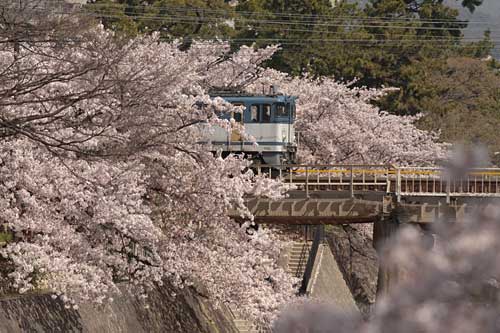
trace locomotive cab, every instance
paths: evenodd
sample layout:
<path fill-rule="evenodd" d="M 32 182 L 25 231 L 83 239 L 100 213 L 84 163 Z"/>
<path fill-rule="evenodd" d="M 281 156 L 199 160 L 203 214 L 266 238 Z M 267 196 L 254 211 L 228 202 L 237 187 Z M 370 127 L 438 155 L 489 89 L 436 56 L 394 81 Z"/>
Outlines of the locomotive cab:
<path fill-rule="evenodd" d="M 276 94 L 269 95 L 231 94 L 213 93 L 212 98 L 219 97 L 236 106 L 244 107 L 242 113 L 237 112 L 225 113 L 218 115 L 221 119 L 234 119 L 235 123 L 240 123 L 244 129 L 247 139 L 236 130 L 229 131 L 216 126 L 208 140 L 212 151 L 220 151 L 224 154 L 235 153 L 242 153 L 263 164 L 278 165 L 295 163 L 297 147 L 295 139 L 295 132 L 294 125 L 296 113 L 296 97 Z M 253 137 L 255 141 L 249 140 L 248 136 Z"/>

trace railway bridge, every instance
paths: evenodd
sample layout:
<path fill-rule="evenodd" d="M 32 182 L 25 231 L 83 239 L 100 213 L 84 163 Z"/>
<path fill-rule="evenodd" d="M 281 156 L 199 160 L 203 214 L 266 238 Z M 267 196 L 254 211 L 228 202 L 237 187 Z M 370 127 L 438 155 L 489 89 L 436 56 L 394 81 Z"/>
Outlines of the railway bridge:
<path fill-rule="evenodd" d="M 479 207 L 500 203 L 500 168 L 488 168 L 453 171 L 435 167 L 399 167 L 391 165 L 291 165 L 283 169 L 279 169 L 264 165 L 256 168 L 258 173 L 271 172 L 288 187 L 287 197 L 276 201 L 260 198 L 247 198 L 246 205 L 254 215 L 256 223 L 313 225 L 320 224 L 374 223 L 391 214 L 397 215 L 398 220 L 403 223 L 412 223 L 425 224 L 439 221 L 460 222 L 466 218 L 468 213 Z M 233 211 L 229 215 L 238 219 L 237 213 Z"/>
<path fill-rule="evenodd" d="M 399 167 L 391 165 L 290 165 L 283 169 L 266 166 L 257 167 L 257 172 L 272 174 L 288 188 L 287 196 L 277 201 L 260 198 L 246 198 L 246 205 L 253 214 L 257 224 L 271 224 L 304 225 L 306 229 L 313 230 L 308 247 L 310 251 L 302 251 L 302 256 L 299 261 L 303 264 L 300 274 L 303 278 L 301 290 L 306 294 L 314 278 L 314 270 L 318 265 L 318 252 L 324 238 L 324 224 L 337 224 L 374 223 L 373 236 L 374 247 L 379 251 L 401 224 L 411 223 L 420 225 L 424 231 L 434 222 L 463 222 L 474 210 L 500 204 L 500 168 L 490 168 L 459 170 L 449 170 L 433 167 Z M 377 294 L 385 294 L 395 285 L 399 275 L 381 265 L 379 272 L 377 287 Z M 228 213 L 237 220 L 240 218 L 235 210 Z"/>

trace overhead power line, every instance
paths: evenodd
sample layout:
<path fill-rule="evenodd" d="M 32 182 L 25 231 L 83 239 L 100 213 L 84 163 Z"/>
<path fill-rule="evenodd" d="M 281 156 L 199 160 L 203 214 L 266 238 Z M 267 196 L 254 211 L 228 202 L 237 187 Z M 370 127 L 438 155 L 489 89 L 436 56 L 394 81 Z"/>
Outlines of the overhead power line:
<path fill-rule="evenodd" d="M 252 22 L 251 23 L 275 25 L 282 26 L 304 25 L 314 27 L 332 27 L 355 28 L 368 28 L 391 29 L 395 29 L 433 31 L 462 31 L 464 28 L 456 27 L 436 27 L 422 26 L 400 25 L 379 25 L 351 23 L 339 24 L 323 22 L 310 23 L 306 23 L 298 21 L 285 21 L 263 20 L 252 19 L 250 20 L 234 18 L 233 20 L 244 23 Z M 183 16 L 177 15 L 167 16 L 145 15 L 128 15 L 124 16 L 122 12 L 116 14 L 88 12 L 81 12 L 82 15 L 99 18 L 111 18 L 118 19 L 126 17 L 133 19 L 138 19 L 154 21 L 169 21 L 183 23 L 219 23 L 227 18 L 209 17 Z M 50 13 L 64 15 L 70 12 L 62 12 L 52 11 Z M 38 9 L 38 11 L 47 12 L 46 10 Z M 491 30 L 497 32 L 497 30 Z"/>
<path fill-rule="evenodd" d="M 346 23 L 344 18 L 330 18 L 327 20 L 315 21 L 308 21 L 303 19 L 291 21 L 287 20 L 256 19 L 240 17 L 229 17 L 213 16 L 211 17 L 196 17 L 198 21 L 202 20 L 206 22 L 211 21 L 219 21 L 229 19 L 241 22 L 249 22 L 265 24 L 301 25 L 343 27 L 342 26 L 356 27 L 379 28 L 385 28 L 387 27 L 399 29 L 407 29 L 409 28 L 431 30 L 463 30 L 461 26 L 468 23 L 465 21 L 450 21 L 446 20 L 436 21 L 438 20 L 429 21 L 414 19 L 395 21 L 382 21 L 364 17 L 347 17 L 348 19 L 353 20 L 358 23 Z M 102 13 L 96 12 L 93 13 L 102 16 L 107 15 L 108 17 L 114 15 L 122 17 L 126 14 L 122 11 L 113 6 L 106 5 L 101 7 L 113 10 Z M 152 15 L 144 13 L 143 15 L 136 14 L 130 15 L 125 15 L 130 18 L 137 19 L 166 20 L 167 16 Z M 394 25 L 401 23 L 425 25 L 436 24 L 444 25 L 445 24 L 452 24 L 456 27 L 419 26 L 410 26 Z M 183 8 L 183 13 L 190 10 L 194 13 L 197 11 L 202 12 L 207 10 L 203 8 L 195 7 L 174 7 L 177 8 Z M 41 6 L 39 7 L 36 6 L 31 9 L 37 11 L 49 11 L 56 12 L 53 8 Z M 196 16 L 188 16 L 175 14 L 168 17 L 190 19 L 194 19 Z M 169 7 L 149 7 L 159 9 L 164 8 L 168 9 Z M 89 9 L 100 4 L 93 4 Z M 90 12 L 83 8 L 82 12 Z M 69 12 L 60 12 L 60 14 L 65 14 Z M 368 21 L 368 23 L 364 23 L 361 21 Z M 344 23 L 339 25 L 339 21 Z M 482 24 L 485 22 L 479 22 Z M 389 23 L 393 25 L 385 24 Z"/>
<path fill-rule="evenodd" d="M 436 23 L 471 24 L 476 24 L 500 26 L 500 23 L 494 24 L 482 21 L 473 21 L 454 19 L 420 19 L 416 17 L 375 16 L 337 16 L 317 14 L 307 14 L 280 12 L 256 12 L 236 10 L 234 11 L 230 11 L 222 9 L 214 9 L 194 6 L 190 7 L 186 6 L 166 6 L 144 5 L 127 5 L 117 4 L 115 5 L 103 3 L 93 3 L 88 5 L 94 7 L 115 8 L 118 6 L 122 6 L 127 9 L 162 10 L 187 11 L 196 11 L 210 13 L 226 14 L 229 18 L 232 14 L 258 16 L 270 15 L 278 17 L 299 18 L 302 20 L 305 18 L 315 19 L 314 20 L 323 18 L 328 20 L 345 19 L 366 20 L 370 21 L 375 20 L 384 21 L 403 22 Z M 51 0 L 55 3 L 63 3 L 65 0 Z"/>
<path fill-rule="evenodd" d="M 330 39 L 323 38 L 314 40 L 310 38 L 306 40 L 281 38 L 272 38 L 233 39 L 228 40 L 233 43 L 245 43 L 258 41 L 263 42 L 273 42 L 290 45 L 308 42 L 343 43 L 349 42 L 356 43 L 408 43 L 435 42 L 448 42 L 452 43 L 454 39 L 457 41 L 479 41 L 476 39 L 458 38 L 441 39 L 430 36 L 420 36 L 416 38 L 406 40 L 402 39 L 394 39 L 396 36 L 407 37 L 407 35 L 401 34 L 391 34 L 388 36 L 385 34 L 370 34 L 370 37 L 376 36 L 387 37 L 383 39 L 370 38 Z M 200 20 L 207 23 L 207 18 L 201 19 L 197 17 L 187 16 L 170 16 L 166 17 L 160 16 L 151 16 L 128 16 L 131 18 L 143 18 L 149 20 L 153 20 L 168 21 L 174 23 L 184 23 L 199 24 Z M 343 32 L 308 29 L 300 29 L 276 27 L 281 32 L 298 31 L 322 34 L 339 35 L 341 36 L 345 34 Z M 79 13 L 82 15 L 100 18 L 123 18 L 123 13 L 120 15 L 106 15 L 84 11 Z M 35 10 L 45 13 L 50 13 L 58 15 L 70 14 L 70 11 L 57 11 L 47 8 L 38 8 Z M 434 30 L 437 28 L 419 27 L 412 26 L 410 27 L 384 25 L 380 27 L 385 29 L 398 28 Z M 254 27 L 257 32 L 276 31 L 266 25 Z M 209 18 L 209 22 L 220 22 L 221 18 Z M 453 30 L 449 28 L 439 28 L 439 30 Z M 498 43 L 498 40 L 489 40 L 493 43 Z M 366 27 L 366 25 L 357 25 L 361 27 Z M 347 25 L 348 29 L 353 25 Z M 346 25 L 337 25 L 344 27 Z M 270 21 L 262 21 L 267 23 Z"/>

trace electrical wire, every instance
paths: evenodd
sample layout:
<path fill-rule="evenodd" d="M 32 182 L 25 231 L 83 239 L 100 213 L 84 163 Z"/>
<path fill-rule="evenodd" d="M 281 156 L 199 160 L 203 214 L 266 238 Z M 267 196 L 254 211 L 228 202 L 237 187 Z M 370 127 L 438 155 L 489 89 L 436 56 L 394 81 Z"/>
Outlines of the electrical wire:
<path fill-rule="evenodd" d="M 460 27 L 433 27 L 419 26 L 397 25 L 381 25 L 359 24 L 345 23 L 347 24 L 320 23 L 322 22 L 311 23 L 265 20 L 245 20 L 236 18 L 232 20 L 244 23 L 251 23 L 275 25 L 281 26 L 284 25 L 290 26 L 297 25 L 303 25 L 315 27 L 360 28 L 398 29 L 409 30 L 438 31 L 455 31 L 460 32 L 464 29 Z M 83 12 L 80 14 L 87 16 L 99 18 L 111 18 L 118 19 L 123 18 L 138 19 L 154 21 L 168 21 L 184 23 L 219 23 L 226 19 L 214 17 L 178 16 L 180 15 L 170 16 L 131 15 L 118 14 Z M 69 13 L 67 12 L 51 12 L 54 14 L 64 15 Z M 488 30 L 491 32 L 500 32 L 500 30 Z"/>
<path fill-rule="evenodd" d="M 424 23 L 442 23 L 465 24 L 478 24 L 491 25 L 491 23 L 480 21 L 475 21 L 452 19 L 420 19 L 416 17 L 411 18 L 407 17 L 381 16 L 371 16 L 367 17 L 363 16 L 335 16 L 316 14 L 298 14 L 282 12 L 256 12 L 236 10 L 232 11 L 221 9 L 214 9 L 192 6 L 193 7 L 183 6 L 166 6 L 144 5 L 114 4 L 96 3 L 89 3 L 88 6 L 97 7 L 102 7 L 115 8 L 118 6 L 129 9 L 146 9 L 187 11 L 185 10 L 213 13 L 245 15 L 269 15 L 281 17 L 290 17 L 318 19 L 318 18 L 339 19 L 373 20 L 396 21 L 410 21 Z M 65 3 L 65 0 L 50 0 L 47 2 L 61 3 Z M 500 26 L 500 22 L 499 24 L 494 24 L 494 26 Z"/>
<path fill-rule="evenodd" d="M 422 36 L 418 38 L 406 40 L 402 39 L 346 39 L 318 39 L 316 40 L 308 38 L 307 40 L 281 38 L 265 39 L 261 38 L 245 39 L 239 39 L 227 40 L 233 43 L 264 42 L 264 41 L 291 45 L 302 44 L 305 42 L 311 42 L 315 41 L 328 43 L 337 42 L 346 43 L 344 42 L 361 43 L 404 43 L 437 42 L 450 42 L 450 39 L 442 39 L 434 38 L 431 36 Z M 196 17 L 181 17 L 177 16 L 169 17 L 147 16 L 126 16 L 133 18 L 138 18 L 142 17 L 149 20 L 156 19 L 163 21 L 169 21 L 175 23 L 194 23 L 199 24 L 200 19 Z M 342 33 L 338 32 L 311 30 L 313 29 L 295 29 L 289 28 L 287 29 L 280 29 L 280 32 L 294 31 L 298 30 L 303 32 L 320 33 L 318 34 L 326 33 L 342 35 Z M 123 18 L 123 13 L 120 15 L 105 15 L 88 12 L 80 13 L 78 14 L 100 18 Z M 44 9 L 38 8 L 43 12 L 47 12 L 64 15 L 70 12 L 57 12 L 43 8 Z M 394 26 L 381 26 L 384 28 L 391 28 Z M 490 42 L 498 43 L 498 40 L 490 40 Z M 213 18 L 213 20 L 220 21 L 220 18 Z M 258 30 L 263 31 L 262 27 L 258 27 Z M 413 29 L 421 27 L 406 27 Z M 445 30 L 451 30 L 448 28 L 439 28 Z M 476 41 L 478 40 L 473 38 L 469 41 Z M 461 38 L 462 41 L 468 41 L 467 39 Z M 387 36 L 384 34 L 377 34 L 380 36 Z M 394 38 L 396 35 L 392 34 L 391 37 Z M 431 29 L 426 27 L 422 27 L 424 29 Z M 403 28 L 400 26 L 395 26 L 398 28 Z M 352 25 L 347 26 L 352 28 Z M 399 36 L 407 36 L 405 35 L 398 35 Z M 366 27 L 366 25 L 362 25 L 361 26 Z"/>
<path fill-rule="evenodd" d="M 298 20 L 298 21 L 269 20 L 265 19 L 260 19 L 217 17 L 203 17 L 180 15 L 161 16 L 148 14 L 142 15 L 135 14 L 133 15 L 126 15 L 122 10 L 117 10 L 113 7 L 114 11 L 101 13 L 89 11 L 88 9 L 79 11 L 85 15 L 93 15 L 104 18 L 121 18 L 125 17 L 133 19 L 154 20 L 158 20 L 162 21 L 167 20 L 182 20 L 183 24 L 192 21 L 197 23 L 202 22 L 219 22 L 225 20 L 231 20 L 235 22 L 263 24 L 280 25 L 301 25 L 312 26 L 335 27 L 364 28 L 404 29 L 447 31 L 461 31 L 464 27 L 458 26 L 465 23 L 459 21 L 447 22 L 443 21 L 439 24 L 446 24 L 453 23 L 454 27 L 449 27 L 402 25 L 393 25 L 396 23 L 413 23 L 421 25 L 425 22 L 418 20 L 412 20 L 397 22 L 388 22 L 392 24 L 382 24 L 386 22 L 370 24 L 356 23 L 347 23 L 339 24 L 332 20 L 327 20 L 323 22 Z M 46 12 L 51 12 L 55 14 L 69 14 L 69 11 L 58 12 L 46 7 L 32 8 L 33 11 Z M 194 11 L 199 8 L 185 8 Z M 436 24 L 436 21 L 428 24 Z"/>

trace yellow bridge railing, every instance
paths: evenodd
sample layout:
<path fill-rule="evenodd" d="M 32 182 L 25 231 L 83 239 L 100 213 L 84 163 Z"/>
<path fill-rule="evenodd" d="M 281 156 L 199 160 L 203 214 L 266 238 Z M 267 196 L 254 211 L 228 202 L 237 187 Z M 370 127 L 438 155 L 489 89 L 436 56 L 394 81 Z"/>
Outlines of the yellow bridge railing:
<path fill-rule="evenodd" d="M 392 165 L 290 165 L 282 166 L 260 165 L 256 167 L 258 173 L 267 173 L 287 184 L 292 188 L 303 189 L 308 196 L 310 191 L 335 190 L 349 191 L 352 197 L 356 192 L 367 191 L 381 191 L 397 196 L 398 200 L 405 196 L 445 196 L 449 201 L 449 197 L 500 197 L 500 168 L 480 168 L 456 171 L 435 167 L 399 167 Z"/>

